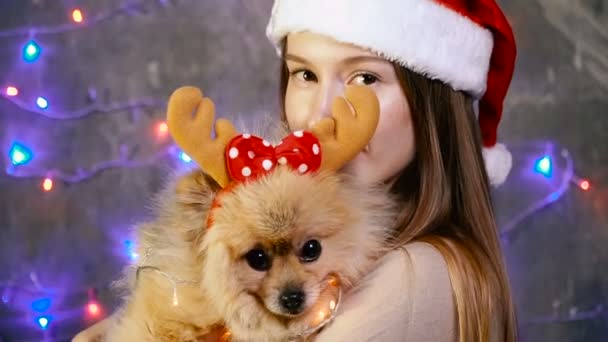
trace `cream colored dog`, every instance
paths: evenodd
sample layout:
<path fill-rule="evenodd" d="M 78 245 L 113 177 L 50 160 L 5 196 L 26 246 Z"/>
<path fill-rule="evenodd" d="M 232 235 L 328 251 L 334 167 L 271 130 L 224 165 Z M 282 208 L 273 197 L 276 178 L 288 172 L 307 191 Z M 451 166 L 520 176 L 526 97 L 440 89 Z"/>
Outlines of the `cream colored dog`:
<path fill-rule="evenodd" d="M 203 169 L 177 178 L 158 197 L 158 215 L 154 220 L 138 226 L 138 251 L 142 257 L 136 266 L 131 268 L 124 280 L 128 287 L 128 297 L 105 335 L 107 341 L 199 341 L 216 327 L 226 327 L 233 341 L 285 341 L 299 335 L 305 328 L 306 317 L 318 301 L 328 275 L 338 275 L 344 289 L 351 288 L 385 250 L 387 231 L 394 217 L 393 201 L 385 188 L 361 184 L 345 174 L 336 172 L 365 146 L 372 136 L 378 121 L 378 103 L 372 91 L 362 87 L 347 88 L 346 97 L 335 100 L 332 117 L 321 120 L 312 130 L 312 136 L 318 137 L 307 156 L 294 155 L 301 148 L 290 149 L 283 160 L 278 155 L 269 157 L 270 162 L 258 160 L 261 167 L 255 169 L 256 151 L 237 151 L 229 146 L 236 141 L 247 147 L 249 135 L 238 136 L 229 121 L 217 120 L 215 139 L 211 138 L 214 115 L 213 104 L 195 88 L 181 88 L 174 93 L 169 101 L 168 124 L 174 139 Z M 294 141 L 303 133 L 295 131 L 290 138 Z M 311 171 L 316 159 L 320 164 Z M 310 164 L 303 168 L 302 159 Z"/>

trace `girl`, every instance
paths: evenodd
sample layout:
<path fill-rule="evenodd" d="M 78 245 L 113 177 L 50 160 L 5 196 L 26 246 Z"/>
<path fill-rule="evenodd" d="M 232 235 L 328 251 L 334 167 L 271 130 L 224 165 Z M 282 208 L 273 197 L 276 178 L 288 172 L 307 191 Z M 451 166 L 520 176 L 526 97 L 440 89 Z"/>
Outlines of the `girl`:
<path fill-rule="evenodd" d="M 502 109 L 502 103 L 512 76 L 515 57 L 515 44 L 510 26 L 494 0 L 276 0 L 266 32 L 282 58 L 281 82 L 282 118 L 292 130 L 309 128 L 318 119 L 331 113 L 331 102 L 350 84 L 364 84 L 375 89 L 381 108 L 380 123 L 369 146 L 347 166 L 348 171 L 369 182 L 387 182 L 400 199 L 402 213 L 394 229 L 394 251 L 388 253 L 357 290 L 347 296 L 336 319 L 314 338 L 318 341 L 516 341 L 516 326 L 513 306 L 489 194 L 489 184 L 503 183 L 511 165 L 510 155 L 502 144 L 496 144 L 496 132 Z M 88 341 L 98 326 L 78 335 Z"/>
<path fill-rule="evenodd" d="M 317 336 L 317 341 L 515 341 L 516 333 L 514 311 L 490 200 L 489 183 L 502 184 L 511 165 L 510 155 L 502 144 L 496 144 L 496 132 L 504 98 L 512 76 L 515 57 L 515 44 L 510 26 L 494 0 L 276 0 L 266 32 L 284 60 L 281 76 L 282 117 L 292 129 L 306 129 L 322 116 L 329 115 L 331 102 L 350 83 L 366 84 L 375 90 L 381 105 L 380 123 L 370 144 L 347 168 L 365 180 L 389 182 L 401 200 L 402 214 L 394 230 L 395 251 L 388 254 L 359 290 L 348 297 L 335 321 Z"/>

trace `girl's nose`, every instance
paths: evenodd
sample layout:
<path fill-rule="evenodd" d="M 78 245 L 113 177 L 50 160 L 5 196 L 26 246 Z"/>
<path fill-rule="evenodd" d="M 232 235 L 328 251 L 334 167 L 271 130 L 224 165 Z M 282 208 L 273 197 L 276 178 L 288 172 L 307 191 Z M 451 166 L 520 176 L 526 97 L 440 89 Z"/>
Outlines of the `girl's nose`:
<path fill-rule="evenodd" d="M 311 110 L 312 114 L 309 120 L 308 125 L 309 129 L 311 127 L 322 118 L 329 117 L 331 116 L 331 109 L 333 101 L 337 96 L 342 96 L 344 91 L 344 87 L 341 83 L 337 82 L 332 82 L 332 83 L 321 85 L 318 89 L 315 95 Z"/>

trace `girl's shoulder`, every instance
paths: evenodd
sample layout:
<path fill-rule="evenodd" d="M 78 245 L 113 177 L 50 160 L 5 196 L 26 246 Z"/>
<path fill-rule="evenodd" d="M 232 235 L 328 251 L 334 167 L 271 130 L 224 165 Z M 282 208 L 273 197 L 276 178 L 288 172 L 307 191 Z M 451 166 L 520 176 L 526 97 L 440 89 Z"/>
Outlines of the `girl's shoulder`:
<path fill-rule="evenodd" d="M 457 336 L 456 308 L 454 302 L 453 291 L 446 261 L 438 249 L 429 243 L 416 241 L 407 244 L 389 253 L 384 261 L 387 265 L 387 273 L 392 271 L 399 275 L 403 283 L 403 289 L 408 293 L 402 294 L 408 298 L 410 307 L 408 311 L 410 328 L 407 334 L 408 340 L 419 341 L 455 341 Z M 397 258 L 404 264 L 392 270 L 391 265 L 398 264 Z"/>
<path fill-rule="evenodd" d="M 437 272 L 430 275 L 439 275 L 442 273 L 447 273 L 447 265 L 442 255 L 439 250 L 429 243 L 420 241 L 414 241 L 388 253 L 386 257 L 388 258 L 395 257 L 398 255 L 405 256 L 405 260 L 412 264 L 409 266 L 420 268 L 418 267 L 432 266 L 438 268 L 437 271 L 446 271 L 444 272 Z M 396 254 L 393 256 L 390 254 Z"/>
<path fill-rule="evenodd" d="M 392 298 L 388 297 L 384 305 L 388 305 L 392 302 L 399 303 L 400 311 L 394 313 L 397 317 L 401 317 L 401 323 L 404 327 L 403 336 L 409 341 L 457 341 L 456 315 L 453 291 L 446 261 L 440 252 L 431 243 L 415 241 L 407 244 L 390 252 L 381 260 L 376 273 L 367 280 L 371 283 L 393 283 Z"/>
<path fill-rule="evenodd" d="M 415 241 L 407 244 L 388 253 L 384 258 L 383 263 L 398 264 L 393 259 L 401 259 L 405 266 L 400 267 L 409 282 L 410 289 L 426 288 L 440 290 L 443 292 L 451 292 L 452 289 L 447 264 L 443 256 L 437 248 L 428 242 Z"/>

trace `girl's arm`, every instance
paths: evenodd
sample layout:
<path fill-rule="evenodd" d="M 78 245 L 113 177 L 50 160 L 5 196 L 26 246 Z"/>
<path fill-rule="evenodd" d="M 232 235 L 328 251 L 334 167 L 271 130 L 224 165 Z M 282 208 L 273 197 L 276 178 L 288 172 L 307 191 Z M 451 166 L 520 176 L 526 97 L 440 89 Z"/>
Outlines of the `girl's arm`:
<path fill-rule="evenodd" d="M 439 252 L 428 243 L 414 242 L 387 254 L 381 261 L 377 269 L 366 277 L 356 291 L 349 294 L 345 299 L 334 321 L 318 334 L 315 342 L 338 341 L 415 341 L 419 342 L 432 341 L 456 341 L 458 337 L 452 288 L 445 261 Z"/>

